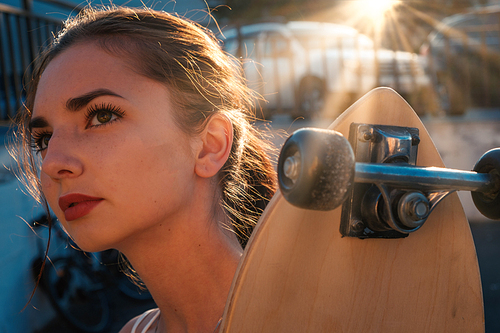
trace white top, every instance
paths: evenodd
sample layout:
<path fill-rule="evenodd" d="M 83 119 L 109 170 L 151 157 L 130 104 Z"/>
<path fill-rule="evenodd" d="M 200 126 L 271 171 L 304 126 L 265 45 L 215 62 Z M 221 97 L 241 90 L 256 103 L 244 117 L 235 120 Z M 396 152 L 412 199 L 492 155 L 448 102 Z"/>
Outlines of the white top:
<path fill-rule="evenodd" d="M 159 308 L 154 308 L 156 309 L 152 309 L 145 312 L 137 319 L 132 328 L 131 333 L 137 333 L 136 330 L 137 328 L 141 323 L 150 313 L 155 312 L 156 312 L 151 318 L 149 322 L 146 325 L 141 332 L 142 333 L 146 333 L 153 323 L 156 321 L 160 314 Z"/>

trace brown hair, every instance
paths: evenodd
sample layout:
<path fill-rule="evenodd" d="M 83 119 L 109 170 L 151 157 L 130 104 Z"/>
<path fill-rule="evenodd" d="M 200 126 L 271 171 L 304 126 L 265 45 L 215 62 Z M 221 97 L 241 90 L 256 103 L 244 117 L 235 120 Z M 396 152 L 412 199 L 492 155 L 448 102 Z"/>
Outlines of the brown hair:
<path fill-rule="evenodd" d="M 65 22 L 63 29 L 48 48 L 41 54 L 29 86 L 25 109 L 18 116 L 17 138 L 19 142 L 16 159 L 23 172 L 25 182 L 31 194 L 47 207 L 37 174 L 39 167 L 31 148 L 31 137 L 28 125 L 40 76 L 53 58 L 76 43 L 95 42 L 106 51 L 127 60 L 131 69 L 144 76 L 165 84 L 174 93 L 177 112 L 175 118 L 180 128 L 188 134 L 198 133 L 202 130 L 207 118 L 216 113 L 224 113 L 232 120 L 234 132 L 234 139 L 229 158 L 219 173 L 220 187 L 222 191 L 222 205 L 240 242 L 244 246 L 256 222 L 275 190 L 275 173 L 267 152 L 271 147 L 250 122 L 255 119 L 252 113 L 255 97 L 252 91 L 248 89 L 241 75 L 241 65 L 223 51 L 213 33 L 197 24 L 164 12 L 140 9 L 108 7 L 98 10 L 88 7 L 77 16 Z"/>

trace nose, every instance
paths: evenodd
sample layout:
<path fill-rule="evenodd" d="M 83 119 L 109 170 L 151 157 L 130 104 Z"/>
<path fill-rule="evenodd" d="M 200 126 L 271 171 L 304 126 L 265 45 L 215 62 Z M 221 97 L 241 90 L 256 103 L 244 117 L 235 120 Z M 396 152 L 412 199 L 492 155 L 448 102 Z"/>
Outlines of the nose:
<path fill-rule="evenodd" d="M 53 133 L 51 137 L 42 162 L 41 171 L 51 178 L 53 180 L 57 181 L 66 178 L 71 178 L 78 177 L 83 171 L 83 166 L 82 161 L 78 155 L 78 146 L 75 141 L 70 136 Z"/>

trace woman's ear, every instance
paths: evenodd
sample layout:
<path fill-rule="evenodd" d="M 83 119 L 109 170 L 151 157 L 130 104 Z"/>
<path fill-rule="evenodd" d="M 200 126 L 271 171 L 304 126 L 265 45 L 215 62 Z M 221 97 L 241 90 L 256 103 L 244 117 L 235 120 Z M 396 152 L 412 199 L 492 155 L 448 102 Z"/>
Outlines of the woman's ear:
<path fill-rule="evenodd" d="M 195 171 L 198 176 L 208 178 L 216 175 L 226 162 L 230 153 L 233 139 L 233 128 L 230 120 L 225 114 L 215 114 L 208 119 L 206 126 L 202 133 L 200 134 L 202 143 L 196 157 Z"/>

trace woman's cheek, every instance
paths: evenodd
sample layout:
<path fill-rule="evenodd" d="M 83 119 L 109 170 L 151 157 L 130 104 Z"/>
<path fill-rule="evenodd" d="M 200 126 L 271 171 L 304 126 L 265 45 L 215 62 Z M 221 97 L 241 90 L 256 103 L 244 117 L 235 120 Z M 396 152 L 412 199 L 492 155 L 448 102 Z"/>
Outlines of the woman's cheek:
<path fill-rule="evenodd" d="M 45 198 L 54 212 L 58 211 L 57 196 L 57 187 L 51 178 L 46 174 L 42 172 L 40 176 L 40 177 L 42 192 Z"/>

